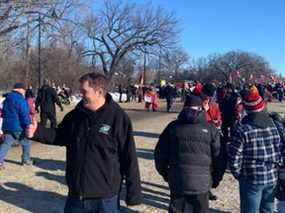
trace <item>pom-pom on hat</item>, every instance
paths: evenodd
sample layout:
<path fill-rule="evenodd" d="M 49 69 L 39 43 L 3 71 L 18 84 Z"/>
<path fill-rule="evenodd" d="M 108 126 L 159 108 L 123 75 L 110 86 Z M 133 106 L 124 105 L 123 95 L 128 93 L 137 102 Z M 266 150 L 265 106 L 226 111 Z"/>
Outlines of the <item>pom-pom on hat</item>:
<path fill-rule="evenodd" d="M 242 92 L 243 98 L 243 103 L 245 108 L 248 113 L 260 112 L 261 111 L 265 108 L 265 103 L 263 99 L 260 95 L 257 88 L 255 86 L 251 86 L 250 88 L 245 91 Z"/>

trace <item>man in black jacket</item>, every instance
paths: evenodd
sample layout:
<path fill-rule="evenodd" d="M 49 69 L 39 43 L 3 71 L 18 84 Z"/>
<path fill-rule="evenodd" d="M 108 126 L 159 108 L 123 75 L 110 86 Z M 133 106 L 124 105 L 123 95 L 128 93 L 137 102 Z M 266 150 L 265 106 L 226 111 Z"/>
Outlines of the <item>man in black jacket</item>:
<path fill-rule="evenodd" d="M 208 193 L 211 187 L 211 176 L 218 174 L 218 168 L 216 168 L 220 147 L 220 136 L 218 131 L 215 126 L 206 122 L 205 115 L 202 110 L 202 101 L 199 97 L 191 95 L 186 97 L 185 106 L 179 115 L 177 120 L 171 122 L 161 134 L 157 145 L 155 149 L 155 165 L 158 172 L 169 184 L 171 197 L 171 201 L 169 209 L 169 213 L 184 212 L 204 213 L 209 211 L 209 204 Z M 218 186 L 217 182 L 212 185 Z M 213 178 L 213 180 L 218 180 L 218 178 Z"/>
<path fill-rule="evenodd" d="M 69 190 L 67 201 L 65 207 L 65 213 L 76 212 L 80 212 L 117 213 L 119 208 L 117 200 L 119 195 L 120 186 L 123 178 L 125 179 L 127 192 L 126 201 L 127 205 L 135 205 L 140 204 L 142 199 L 139 169 L 138 164 L 134 139 L 132 133 L 132 126 L 130 120 L 127 115 L 111 97 L 107 92 L 107 79 L 103 74 L 90 73 L 80 77 L 81 89 L 83 99 L 71 112 L 67 114 L 59 125 L 57 129 L 49 129 L 35 123 L 26 132 L 27 136 L 31 137 L 35 140 L 54 145 L 66 146 L 66 179 Z"/>
<path fill-rule="evenodd" d="M 36 100 L 36 109 L 37 113 L 40 106 L 40 111 L 41 125 L 46 125 L 47 121 L 48 118 L 50 121 L 51 128 L 55 128 L 57 123 L 56 122 L 56 111 L 55 104 L 57 104 L 63 112 L 63 108 L 61 104 L 55 89 L 53 88 L 49 85 L 49 82 L 46 78 L 44 85 L 39 89 L 38 94 Z"/>
<path fill-rule="evenodd" d="M 168 83 L 164 89 L 164 92 L 167 104 L 167 112 L 169 112 L 170 111 L 173 104 L 173 100 L 175 96 L 175 94 L 176 92 L 174 87 L 169 83 Z"/>

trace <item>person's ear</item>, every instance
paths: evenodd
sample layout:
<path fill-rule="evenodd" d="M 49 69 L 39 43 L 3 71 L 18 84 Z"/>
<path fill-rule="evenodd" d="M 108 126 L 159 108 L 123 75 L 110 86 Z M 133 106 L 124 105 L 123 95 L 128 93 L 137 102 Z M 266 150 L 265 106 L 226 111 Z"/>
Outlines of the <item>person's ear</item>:
<path fill-rule="evenodd" d="M 99 88 L 98 90 L 99 96 L 104 96 L 105 93 L 104 92 L 102 88 Z"/>

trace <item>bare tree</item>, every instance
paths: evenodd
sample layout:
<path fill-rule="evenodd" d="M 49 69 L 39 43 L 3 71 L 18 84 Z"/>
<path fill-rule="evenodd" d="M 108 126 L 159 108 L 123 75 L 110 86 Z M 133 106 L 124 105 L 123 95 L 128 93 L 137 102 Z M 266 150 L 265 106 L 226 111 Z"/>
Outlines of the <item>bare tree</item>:
<path fill-rule="evenodd" d="M 238 51 L 231 51 L 221 55 L 214 55 L 209 57 L 209 65 L 208 69 L 214 72 L 218 72 L 222 74 L 223 74 L 225 80 L 231 80 L 231 75 L 232 77 L 233 72 L 239 72 L 242 77 L 247 78 L 252 74 L 267 74 L 271 72 L 268 62 L 266 62 L 264 58 L 255 54 L 246 52 Z"/>
<path fill-rule="evenodd" d="M 174 73 L 175 79 L 176 80 L 180 79 L 179 78 L 179 72 L 183 65 L 186 65 L 189 61 L 189 56 L 183 49 L 179 48 L 180 49 L 175 49 L 171 51 L 166 52 L 162 57 L 162 64 L 166 69 L 169 73 Z"/>
<path fill-rule="evenodd" d="M 51 22 L 54 22 L 54 18 L 56 17 L 58 21 L 67 21 L 72 22 L 72 20 L 68 18 L 70 12 L 74 7 L 82 4 L 80 0 L 41 0 L 37 1 L 29 0 L 11 0 L 5 1 L 0 3 L 0 37 L 5 35 L 8 33 L 27 26 L 29 24 L 37 23 L 39 14 L 43 19 L 46 19 L 46 24 L 51 24 Z M 32 18 L 27 19 L 28 16 Z"/>
<path fill-rule="evenodd" d="M 40 42 L 35 42 L 34 39 L 39 36 L 37 32 L 42 31 L 46 33 L 41 33 L 41 37 L 44 37 L 46 42 L 48 37 L 61 31 L 62 27 L 65 23 L 75 23 L 72 18 L 73 12 L 82 5 L 80 0 L 41 0 L 37 1 L 29 0 L 11 0 L 0 3 L 0 42 L 1 46 L 0 51 L 4 53 L 11 49 L 20 48 L 25 54 L 24 61 L 25 59 L 25 69 L 22 71 L 25 72 L 25 80 L 27 84 L 29 81 L 31 72 L 30 59 L 32 43 L 42 43 Z"/>
<path fill-rule="evenodd" d="M 161 8 L 154 8 L 148 5 L 139 6 L 135 4 L 126 3 L 122 4 L 121 2 L 108 0 L 104 2 L 104 8 L 97 13 L 90 16 L 86 19 L 84 26 L 87 35 L 90 41 L 85 43 L 93 45 L 88 46 L 86 51 L 82 52 L 86 56 L 91 56 L 98 63 L 100 63 L 105 74 L 111 78 L 116 71 L 117 66 L 126 54 L 134 53 L 138 51 L 149 50 L 151 53 L 156 47 L 166 48 L 170 47 L 176 42 L 177 34 L 177 21 L 173 14 L 168 12 Z"/>
<path fill-rule="evenodd" d="M 191 71 L 196 73 L 200 80 L 205 81 L 210 81 L 215 79 L 219 81 L 230 81 L 233 83 L 239 83 L 243 79 L 249 79 L 252 75 L 256 75 L 257 77 L 262 75 L 266 76 L 271 75 L 273 71 L 270 67 L 269 63 L 262 57 L 256 54 L 240 51 L 231 51 L 224 54 L 214 54 L 207 56 L 209 57 L 204 57 L 192 62 Z"/>

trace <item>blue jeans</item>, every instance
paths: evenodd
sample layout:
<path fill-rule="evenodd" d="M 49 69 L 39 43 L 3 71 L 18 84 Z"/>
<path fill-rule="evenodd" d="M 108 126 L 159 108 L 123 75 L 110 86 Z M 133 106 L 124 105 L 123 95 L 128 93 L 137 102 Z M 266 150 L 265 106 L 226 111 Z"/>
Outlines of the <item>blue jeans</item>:
<path fill-rule="evenodd" d="M 81 200 L 77 198 L 68 197 L 65 206 L 64 212 L 67 213 L 119 213 L 118 200 L 118 196 L 115 196 L 111 198 L 101 199 L 91 199 Z"/>
<path fill-rule="evenodd" d="M 13 143 L 13 142 L 17 140 L 18 139 L 14 137 L 17 136 L 19 136 L 21 134 L 15 133 L 15 135 L 13 136 L 10 134 L 4 134 L 4 140 L 2 144 L 0 146 L 0 163 L 3 163 L 5 158 Z M 22 156 L 22 161 L 25 161 L 30 159 L 30 153 L 31 141 L 25 137 L 21 138 L 20 137 L 18 141 L 22 146 L 23 153 Z"/>
<path fill-rule="evenodd" d="M 251 181 L 240 180 L 239 182 L 240 194 L 240 205 L 241 213 L 272 213 L 274 209 L 274 196 L 275 184 L 265 185 L 255 185 L 250 182 Z"/>
<path fill-rule="evenodd" d="M 275 202 L 276 206 L 276 210 L 275 208 L 276 213 L 284 213 L 285 211 L 285 201 L 280 201 L 276 199 Z"/>

